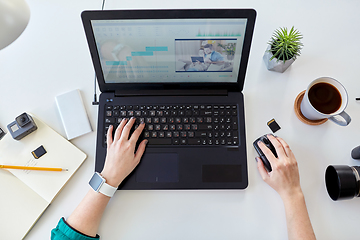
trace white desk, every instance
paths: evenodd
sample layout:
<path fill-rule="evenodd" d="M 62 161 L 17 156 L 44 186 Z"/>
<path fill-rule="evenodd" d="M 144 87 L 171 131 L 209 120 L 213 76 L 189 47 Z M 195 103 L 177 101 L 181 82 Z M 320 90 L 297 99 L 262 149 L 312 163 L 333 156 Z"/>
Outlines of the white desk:
<path fill-rule="evenodd" d="M 286 140 L 292 148 L 298 160 L 302 185 L 313 227 L 318 239 L 358 239 L 358 214 L 360 210 L 360 199 L 334 202 L 328 196 L 324 183 L 324 171 L 329 164 L 360 165 L 350 158 L 350 150 L 360 144 L 358 133 L 360 118 L 360 102 L 355 101 L 355 97 L 360 97 L 359 64 L 360 49 L 358 45 L 360 16 L 360 1 L 318 1 L 310 0 L 296 1 L 241 1 L 185 0 L 176 2 L 172 1 L 147 0 L 125 1 L 106 0 L 105 9 L 166 8 L 254 8 L 258 12 L 244 90 L 246 114 L 249 187 L 242 191 L 121 191 L 111 200 L 102 220 L 99 233 L 103 239 L 282 239 L 288 239 L 283 205 L 278 194 L 263 182 L 257 170 L 254 158 L 256 154 L 252 146 L 253 140 L 270 131 L 266 124 L 268 120 L 275 118 L 282 128 L 277 134 Z M 87 9 L 101 9 L 102 0 L 64 0 L 58 1 L 28 0 L 31 10 L 30 22 L 24 33 L 11 45 L 0 51 L 0 79 L 1 83 L 0 106 L 0 127 L 5 128 L 19 113 L 30 111 L 65 137 L 64 131 L 54 101 L 56 95 L 75 89 L 81 90 L 92 125 L 96 129 L 97 107 L 92 106 L 94 73 L 80 17 L 81 11 Z M 298 93 L 305 89 L 312 80 L 321 76 L 330 76 L 339 80 L 348 89 L 349 101 L 347 111 L 353 119 L 348 127 L 341 127 L 329 122 L 319 126 L 308 126 L 298 120 L 293 110 L 293 103 Z M 49 239 L 51 230 L 62 216 L 68 217 L 89 189 L 87 183 L 94 170 L 95 131 L 72 141 L 77 146 L 88 154 L 88 159 L 42 216 L 25 239 Z M 304 36 L 302 54 L 284 74 L 269 72 L 263 62 L 262 57 L 274 29 L 285 26 L 289 28 L 294 25 Z"/>

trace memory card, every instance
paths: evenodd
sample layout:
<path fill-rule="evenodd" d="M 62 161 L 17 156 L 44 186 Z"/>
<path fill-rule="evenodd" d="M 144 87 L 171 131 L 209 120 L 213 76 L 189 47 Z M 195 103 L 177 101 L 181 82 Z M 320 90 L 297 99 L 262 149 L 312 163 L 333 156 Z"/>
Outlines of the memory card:
<path fill-rule="evenodd" d="M 271 119 L 273 120 L 270 120 L 267 124 L 272 131 L 274 133 L 279 130 L 281 129 L 281 128 L 275 120 L 276 119 Z"/>
<path fill-rule="evenodd" d="M 41 146 L 37 148 L 37 149 L 32 152 L 31 152 L 35 159 L 37 159 L 41 157 L 42 156 L 47 153 L 47 152 L 42 145 Z"/>

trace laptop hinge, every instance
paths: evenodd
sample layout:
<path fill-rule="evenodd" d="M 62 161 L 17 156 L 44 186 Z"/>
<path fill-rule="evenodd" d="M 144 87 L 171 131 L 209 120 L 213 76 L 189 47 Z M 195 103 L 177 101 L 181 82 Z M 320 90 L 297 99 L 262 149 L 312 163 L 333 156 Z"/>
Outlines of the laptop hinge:
<path fill-rule="evenodd" d="M 116 98 L 117 97 L 132 96 L 227 96 L 229 91 L 225 90 L 216 90 L 210 89 L 208 90 L 116 90 L 115 93 Z"/>

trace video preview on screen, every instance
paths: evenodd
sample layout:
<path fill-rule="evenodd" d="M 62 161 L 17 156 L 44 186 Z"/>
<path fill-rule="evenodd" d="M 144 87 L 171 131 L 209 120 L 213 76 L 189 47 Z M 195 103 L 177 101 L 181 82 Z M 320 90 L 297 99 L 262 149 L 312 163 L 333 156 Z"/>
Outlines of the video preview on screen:
<path fill-rule="evenodd" d="M 169 20 L 157 19 L 155 20 L 93 20 L 92 24 L 99 57 L 104 77 L 105 83 L 160 82 L 237 82 L 246 24 L 246 19 L 175 19 Z"/>

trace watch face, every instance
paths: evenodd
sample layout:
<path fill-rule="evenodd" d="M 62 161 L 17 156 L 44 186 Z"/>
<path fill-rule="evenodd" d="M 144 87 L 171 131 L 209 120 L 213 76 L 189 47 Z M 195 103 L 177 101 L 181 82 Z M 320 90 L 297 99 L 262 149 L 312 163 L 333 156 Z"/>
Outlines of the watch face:
<path fill-rule="evenodd" d="M 90 186 L 96 191 L 100 188 L 104 181 L 98 173 L 94 173 L 94 174 L 90 181 L 89 182 Z"/>

